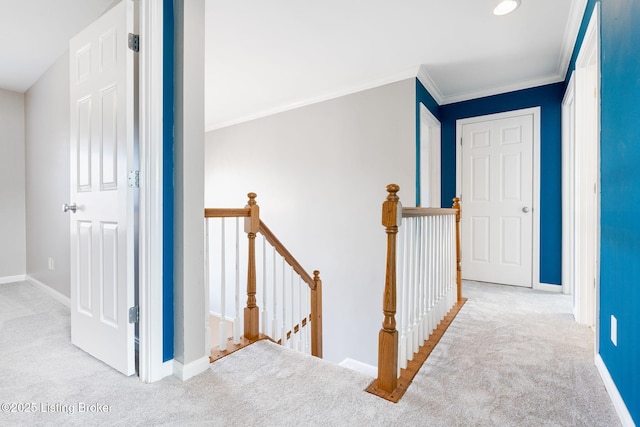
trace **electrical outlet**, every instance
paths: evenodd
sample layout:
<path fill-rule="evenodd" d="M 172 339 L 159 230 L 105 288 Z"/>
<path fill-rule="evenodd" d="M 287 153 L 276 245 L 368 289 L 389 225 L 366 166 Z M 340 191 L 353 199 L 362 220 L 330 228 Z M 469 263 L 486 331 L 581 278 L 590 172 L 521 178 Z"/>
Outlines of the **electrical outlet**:
<path fill-rule="evenodd" d="M 611 340 L 615 347 L 616 345 L 617 347 L 617 320 L 615 316 L 611 314 Z"/>
<path fill-rule="evenodd" d="M 48 269 L 52 271 L 55 269 L 54 260 L 52 257 L 49 257 L 48 260 Z"/>

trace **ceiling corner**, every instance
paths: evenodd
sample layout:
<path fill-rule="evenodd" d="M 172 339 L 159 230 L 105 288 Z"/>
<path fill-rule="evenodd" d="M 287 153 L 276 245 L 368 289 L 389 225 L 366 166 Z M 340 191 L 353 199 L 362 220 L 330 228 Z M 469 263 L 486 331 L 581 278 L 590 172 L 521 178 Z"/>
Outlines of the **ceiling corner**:
<path fill-rule="evenodd" d="M 575 45 L 587 4 L 587 0 L 572 0 L 569 15 L 562 42 L 561 51 L 558 64 L 557 73 L 558 74 L 566 77 L 570 61 L 574 51 Z"/>
<path fill-rule="evenodd" d="M 426 67 L 423 63 L 418 69 L 417 78 L 438 104 L 438 105 L 442 105 L 444 100 L 444 96 L 435 83 L 431 77 L 426 69 Z"/>

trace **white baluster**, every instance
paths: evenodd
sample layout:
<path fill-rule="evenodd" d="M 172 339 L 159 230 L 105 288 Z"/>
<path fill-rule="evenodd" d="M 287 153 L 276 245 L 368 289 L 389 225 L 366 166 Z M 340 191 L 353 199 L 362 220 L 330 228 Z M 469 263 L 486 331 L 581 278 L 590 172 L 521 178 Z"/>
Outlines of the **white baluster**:
<path fill-rule="evenodd" d="M 268 294 L 267 289 L 267 272 L 266 249 L 266 240 L 264 236 L 262 236 L 262 276 L 263 280 L 262 301 L 262 313 L 261 330 L 264 335 L 268 335 L 268 320 L 269 316 L 268 311 L 268 305 L 267 298 Z"/>
<path fill-rule="evenodd" d="M 286 312 L 287 314 L 286 307 L 286 274 L 285 261 L 282 257 L 282 315 L 281 336 L 282 336 L 281 340 L 281 344 L 286 347 L 286 341 L 287 339 L 286 334 L 287 333 L 286 326 Z"/>
<path fill-rule="evenodd" d="M 295 313 L 295 306 L 294 302 L 295 300 L 294 293 L 295 295 L 294 276 L 295 273 L 292 267 L 290 267 L 291 272 L 290 277 L 290 281 L 291 289 L 290 293 L 291 323 L 291 333 L 290 348 L 294 350 L 296 346 L 297 336 L 295 333 L 294 328 L 296 324 Z"/>
<path fill-rule="evenodd" d="M 407 258 L 405 255 L 405 251 L 407 227 L 407 218 L 402 218 L 403 223 L 399 230 L 398 249 L 398 259 L 397 278 L 398 288 L 401 289 L 400 300 L 401 301 L 399 317 L 400 321 L 400 329 L 401 333 L 399 347 L 399 361 L 398 366 L 403 369 L 407 369 L 407 335 L 408 313 L 408 291 L 407 289 L 408 281 L 404 279 L 406 270 Z"/>
<path fill-rule="evenodd" d="M 240 316 L 240 274 L 239 261 L 240 257 L 239 252 L 239 218 L 236 218 L 236 238 L 235 245 L 236 243 L 235 260 L 235 312 L 233 324 L 234 336 L 234 344 L 239 344 L 240 342 L 241 331 Z"/>
<path fill-rule="evenodd" d="M 274 340 L 277 340 L 278 321 L 277 320 L 277 280 L 276 257 L 276 251 L 275 247 L 272 247 L 273 275 L 273 292 L 272 305 L 273 303 L 272 312 L 272 335 L 271 335 Z"/>
<path fill-rule="evenodd" d="M 414 287 L 414 281 L 415 277 L 414 270 L 414 248 L 415 244 L 414 239 L 414 223 L 413 218 L 408 218 L 407 224 L 408 226 L 408 240 L 409 244 L 407 253 L 408 261 L 408 290 L 407 294 L 408 304 L 408 320 L 407 343 L 407 360 L 409 361 L 413 360 L 413 341 L 414 333 L 413 335 L 414 323 L 414 307 L 413 303 Z"/>
<path fill-rule="evenodd" d="M 412 349 L 413 353 L 418 353 L 420 344 L 419 339 L 419 318 L 420 314 L 419 307 L 419 275 L 420 267 L 419 262 L 420 246 L 419 239 L 420 233 L 419 218 L 415 217 L 414 222 L 415 227 L 414 229 L 413 236 L 414 248 L 412 256 L 413 262 L 413 277 L 412 281 L 413 287 L 412 297 L 413 315 L 412 342 Z"/>
<path fill-rule="evenodd" d="M 219 350 L 223 351 L 226 350 L 227 337 L 226 310 L 226 251 L 225 228 L 225 219 L 221 217 L 221 289 L 220 287 L 221 308 L 219 328 Z"/>

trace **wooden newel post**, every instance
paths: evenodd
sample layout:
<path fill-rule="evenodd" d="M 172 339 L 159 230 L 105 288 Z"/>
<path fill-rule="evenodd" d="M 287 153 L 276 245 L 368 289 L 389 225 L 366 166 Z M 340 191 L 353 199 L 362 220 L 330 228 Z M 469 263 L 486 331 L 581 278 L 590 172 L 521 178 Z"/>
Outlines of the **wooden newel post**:
<path fill-rule="evenodd" d="M 456 275 L 457 291 L 457 301 L 460 302 L 462 301 L 462 278 L 461 255 L 461 209 L 460 198 L 457 197 L 453 199 L 453 209 L 457 209 L 456 218 L 456 267 L 457 271 Z"/>
<path fill-rule="evenodd" d="M 319 276 L 320 272 L 316 269 L 313 273 L 314 277 L 313 278 L 314 286 L 311 291 L 311 355 L 322 358 L 323 354 L 322 337 L 322 281 Z"/>
<path fill-rule="evenodd" d="M 259 309 L 256 303 L 256 272 L 255 241 L 256 235 L 259 229 L 259 207 L 256 203 L 257 194 L 253 193 L 248 193 L 249 200 L 247 207 L 250 211 L 250 216 L 245 219 L 245 231 L 248 236 L 248 264 L 247 287 L 247 305 L 244 310 L 244 337 L 250 340 L 257 339 L 259 335 Z"/>
<path fill-rule="evenodd" d="M 385 284 L 383 300 L 383 311 L 384 317 L 381 329 L 379 333 L 378 376 L 378 388 L 390 393 L 397 389 L 398 363 L 398 333 L 395 320 L 396 306 L 396 237 L 401 219 L 401 207 L 397 193 L 401 189 L 395 184 L 391 184 L 386 187 L 389 194 L 382 207 L 382 225 L 386 227 L 387 239 L 387 250 Z"/>

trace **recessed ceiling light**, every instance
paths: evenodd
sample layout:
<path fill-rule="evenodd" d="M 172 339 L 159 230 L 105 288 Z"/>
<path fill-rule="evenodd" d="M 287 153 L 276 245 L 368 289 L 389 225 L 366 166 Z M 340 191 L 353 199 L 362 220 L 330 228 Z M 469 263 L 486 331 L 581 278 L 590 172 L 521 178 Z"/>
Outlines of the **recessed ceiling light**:
<path fill-rule="evenodd" d="M 494 14 L 499 16 L 508 14 L 512 12 L 518 8 L 520 4 L 520 0 L 501 0 L 498 4 L 493 11 Z"/>

